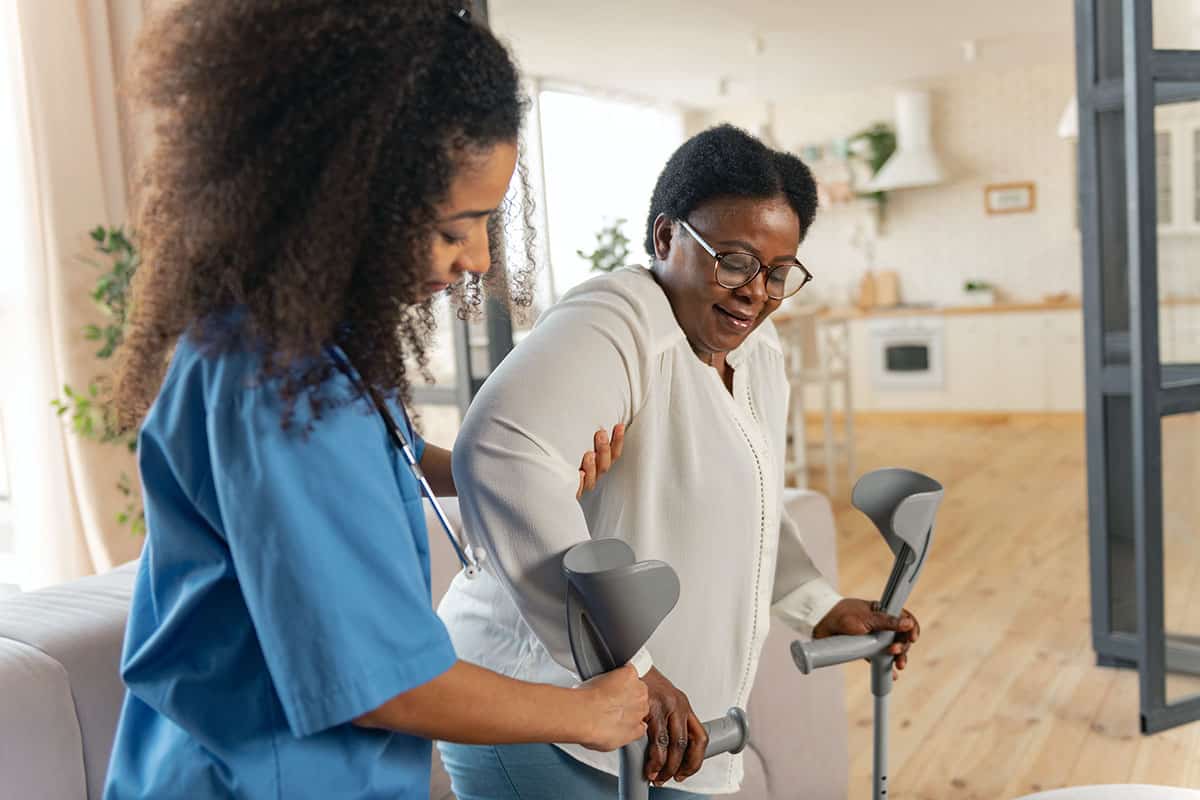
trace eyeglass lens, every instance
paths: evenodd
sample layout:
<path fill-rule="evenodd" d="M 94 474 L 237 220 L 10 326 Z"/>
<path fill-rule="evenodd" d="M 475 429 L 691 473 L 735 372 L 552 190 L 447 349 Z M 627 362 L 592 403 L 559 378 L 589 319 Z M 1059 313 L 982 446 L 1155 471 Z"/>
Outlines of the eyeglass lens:
<path fill-rule="evenodd" d="M 719 284 L 726 288 L 734 289 L 743 286 L 756 276 L 761 266 L 758 260 L 752 255 L 743 253 L 730 253 L 721 257 L 717 264 L 717 279 Z M 804 285 L 806 278 L 805 270 L 799 266 L 781 266 L 767 269 L 767 295 L 774 299 L 783 299 L 797 292 Z"/>

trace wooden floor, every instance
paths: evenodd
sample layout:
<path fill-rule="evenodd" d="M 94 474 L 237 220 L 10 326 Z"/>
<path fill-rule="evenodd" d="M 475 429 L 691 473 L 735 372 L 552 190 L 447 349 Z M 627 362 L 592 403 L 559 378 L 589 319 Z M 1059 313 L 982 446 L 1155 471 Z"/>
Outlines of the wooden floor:
<path fill-rule="evenodd" d="M 1004 800 L 1040 790 L 1089 783 L 1152 783 L 1200 788 L 1200 723 L 1145 737 L 1139 734 L 1137 673 L 1096 667 L 1090 637 L 1083 422 L 1078 416 L 1001 417 L 968 419 L 890 418 L 859 419 L 858 471 L 903 464 L 940 479 L 947 488 L 931 559 L 909 604 L 922 620 L 923 637 L 892 697 L 890 796 L 895 800 Z M 1163 432 L 1171 482 L 1166 489 L 1172 514 L 1168 536 L 1168 618 L 1200 630 L 1200 547 L 1198 443 L 1200 426 L 1189 420 Z M 846 594 L 877 598 L 890 565 L 890 553 L 861 513 L 849 507 L 844 485 L 834 499 L 838 521 L 841 589 Z M 866 665 L 846 668 L 851 737 L 851 800 L 870 797 L 872 707 Z M 1195 685 L 1174 682 L 1170 693 L 1198 691 Z M 820 490 L 823 470 L 812 470 L 812 487 Z"/>

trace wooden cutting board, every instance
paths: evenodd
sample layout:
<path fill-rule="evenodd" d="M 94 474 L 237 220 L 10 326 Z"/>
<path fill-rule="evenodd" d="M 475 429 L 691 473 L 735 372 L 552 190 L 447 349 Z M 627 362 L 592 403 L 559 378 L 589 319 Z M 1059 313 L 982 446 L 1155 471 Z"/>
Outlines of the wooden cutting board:
<path fill-rule="evenodd" d="M 871 271 L 867 271 L 860 280 L 858 288 L 857 304 L 860 309 L 866 310 L 876 306 L 875 276 Z"/>
<path fill-rule="evenodd" d="M 899 304 L 900 300 L 899 285 L 899 278 L 897 272 L 888 270 L 878 272 L 875 278 L 875 305 L 879 307 L 893 307 Z"/>

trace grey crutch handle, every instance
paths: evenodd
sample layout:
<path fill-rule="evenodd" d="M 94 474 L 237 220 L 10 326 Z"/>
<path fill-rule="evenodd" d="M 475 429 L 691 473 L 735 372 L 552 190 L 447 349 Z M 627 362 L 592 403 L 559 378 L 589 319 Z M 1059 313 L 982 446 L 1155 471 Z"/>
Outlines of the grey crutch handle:
<path fill-rule="evenodd" d="M 705 759 L 724 753 L 738 754 L 745 748 L 749 738 L 749 727 L 745 712 L 740 707 L 732 707 L 723 717 L 704 722 L 703 726 L 708 733 L 709 739 L 704 755 Z M 642 800 L 649 797 L 649 784 L 644 781 L 643 776 L 649 739 L 644 737 L 621 748 L 620 757 L 619 795 L 622 800 Z"/>
<path fill-rule="evenodd" d="M 709 737 L 704 756 L 705 759 L 723 753 L 738 754 L 743 750 L 749 740 L 749 725 L 745 711 L 739 707 L 731 707 L 724 717 L 702 723 Z"/>
<path fill-rule="evenodd" d="M 791 646 L 792 657 L 800 671 L 806 675 L 820 668 L 841 664 L 860 659 L 870 659 L 883 653 L 893 644 L 896 634 L 890 630 L 871 634 L 855 636 L 841 635 L 806 642 L 794 641 Z"/>

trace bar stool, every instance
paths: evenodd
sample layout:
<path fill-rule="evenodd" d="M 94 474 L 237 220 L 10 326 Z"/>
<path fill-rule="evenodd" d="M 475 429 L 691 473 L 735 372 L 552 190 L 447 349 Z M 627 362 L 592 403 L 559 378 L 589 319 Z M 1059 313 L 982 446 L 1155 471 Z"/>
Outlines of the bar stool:
<path fill-rule="evenodd" d="M 852 393 L 849 361 L 850 347 L 849 321 L 845 316 L 822 315 L 823 307 L 815 305 L 795 305 L 777 312 L 775 323 L 783 347 L 790 390 L 788 447 L 785 462 L 785 481 L 794 479 L 799 488 L 806 488 L 809 450 L 823 450 L 827 495 L 836 495 L 838 461 L 844 457 L 848 482 L 853 485 L 855 473 L 855 446 Z M 823 440 L 817 443 L 808 443 L 805 424 L 806 386 L 820 385 L 823 402 Z M 841 410 L 843 414 L 843 437 L 835 438 L 834 419 L 834 384 L 841 385 Z"/>

